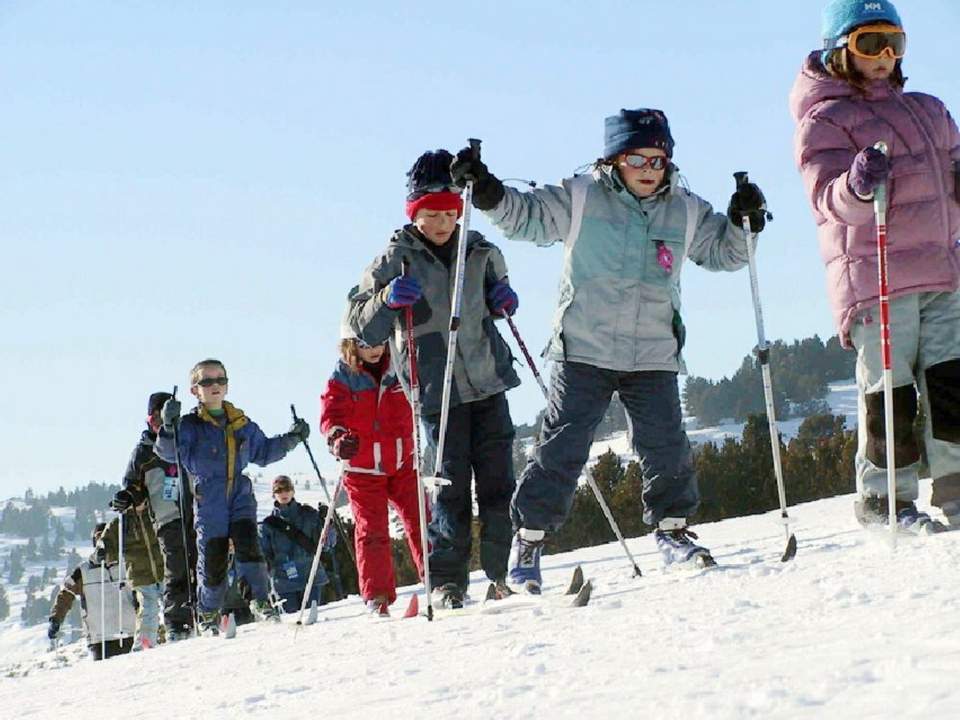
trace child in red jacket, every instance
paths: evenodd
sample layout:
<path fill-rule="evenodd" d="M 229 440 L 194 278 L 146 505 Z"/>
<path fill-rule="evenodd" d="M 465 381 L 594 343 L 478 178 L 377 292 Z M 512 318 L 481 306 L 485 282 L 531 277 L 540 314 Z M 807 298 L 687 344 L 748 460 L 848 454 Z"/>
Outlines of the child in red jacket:
<path fill-rule="evenodd" d="M 413 454 L 411 407 L 391 366 L 387 344 L 371 347 L 351 335 L 340 342 L 341 356 L 321 398 L 321 429 L 327 439 L 330 450 L 342 463 L 344 482 L 356 524 L 355 539 L 360 590 L 370 612 L 385 615 L 396 598 L 395 579 L 388 523 L 388 501 L 402 520 L 407 541 L 419 575 L 423 577 L 423 567 L 417 485 Z"/>

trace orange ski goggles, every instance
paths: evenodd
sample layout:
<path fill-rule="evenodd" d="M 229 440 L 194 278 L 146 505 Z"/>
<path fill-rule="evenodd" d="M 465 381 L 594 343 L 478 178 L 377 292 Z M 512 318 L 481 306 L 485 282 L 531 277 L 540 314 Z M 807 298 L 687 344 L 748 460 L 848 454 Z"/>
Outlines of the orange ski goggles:
<path fill-rule="evenodd" d="M 906 35 L 903 29 L 887 24 L 872 24 L 862 26 L 839 38 L 834 44 L 834 48 L 846 47 L 853 54 L 864 58 L 873 59 L 884 57 L 899 59 L 904 56 L 906 47 Z"/>

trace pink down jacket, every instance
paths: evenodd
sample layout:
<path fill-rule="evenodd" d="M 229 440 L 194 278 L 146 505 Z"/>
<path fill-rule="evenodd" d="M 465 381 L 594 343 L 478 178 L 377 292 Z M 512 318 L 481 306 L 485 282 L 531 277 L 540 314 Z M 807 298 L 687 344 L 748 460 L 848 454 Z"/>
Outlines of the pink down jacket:
<path fill-rule="evenodd" d="M 957 290 L 960 277 L 960 203 L 956 200 L 954 162 L 960 160 L 960 132 L 941 100 L 927 94 L 899 91 L 884 81 L 870 83 L 865 95 L 846 82 L 830 77 L 822 67 L 819 50 L 808 57 L 790 93 L 790 109 L 796 121 L 795 155 L 818 228 L 820 251 L 826 267 L 828 292 L 841 341 L 849 348 L 849 330 L 859 311 L 879 301 L 876 229 L 873 202 L 859 199 L 848 186 L 847 177 L 853 159 L 860 150 L 884 140 L 892 163 L 888 186 L 887 231 L 890 297 L 919 292 Z"/>

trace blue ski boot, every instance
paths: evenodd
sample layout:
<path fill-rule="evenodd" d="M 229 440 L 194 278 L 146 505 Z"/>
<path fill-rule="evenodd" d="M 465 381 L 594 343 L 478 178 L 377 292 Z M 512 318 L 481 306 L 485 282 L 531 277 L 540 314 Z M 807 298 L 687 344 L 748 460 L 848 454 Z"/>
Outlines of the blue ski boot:
<path fill-rule="evenodd" d="M 510 586 L 520 592 L 537 595 L 541 593 L 542 578 L 540 570 L 540 560 L 545 534 L 544 530 L 534 530 L 521 528 L 514 536 L 511 546 L 508 567 L 508 582 Z"/>
<path fill-rule="evenodd" d="M 701 568 L 710 567 L 717 564 L 707 549 L 692 542 L 699 537 L 687 527 L 685 518 L 666 518 L 661 520 L 655 534 L 656 545 L 661 553 L 664 565 L 668 567 L 675 564 L 692 563 Z"/>

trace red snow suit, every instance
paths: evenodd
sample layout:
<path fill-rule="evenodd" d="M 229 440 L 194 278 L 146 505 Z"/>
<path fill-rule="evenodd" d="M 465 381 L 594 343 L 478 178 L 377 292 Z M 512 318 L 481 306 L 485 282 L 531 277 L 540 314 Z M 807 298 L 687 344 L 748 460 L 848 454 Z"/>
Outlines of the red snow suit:
<path fill-rule="evenodd" d="M 377 371 L 372 373 L 362 366 L 356 373 L 341 359 L 329 380 L 321 399 L 320 428 L 327 437 L 339 429 L 351 431 L 360 437 L 359 452 L 348 461 L 343 461 L 344 481 L 356 524 L 355 537 L 357 562 L 361 595 L 366 600 L 382 595 L 391 603 L 397 598 L 388 521 L 388 501 L 400 517 L 411 554 L 421 577 L 423 570 L 416 478 L 414 470 L 411 409 L 401 386 L 390 366 L 389 351 L 382 356 Z"/>

